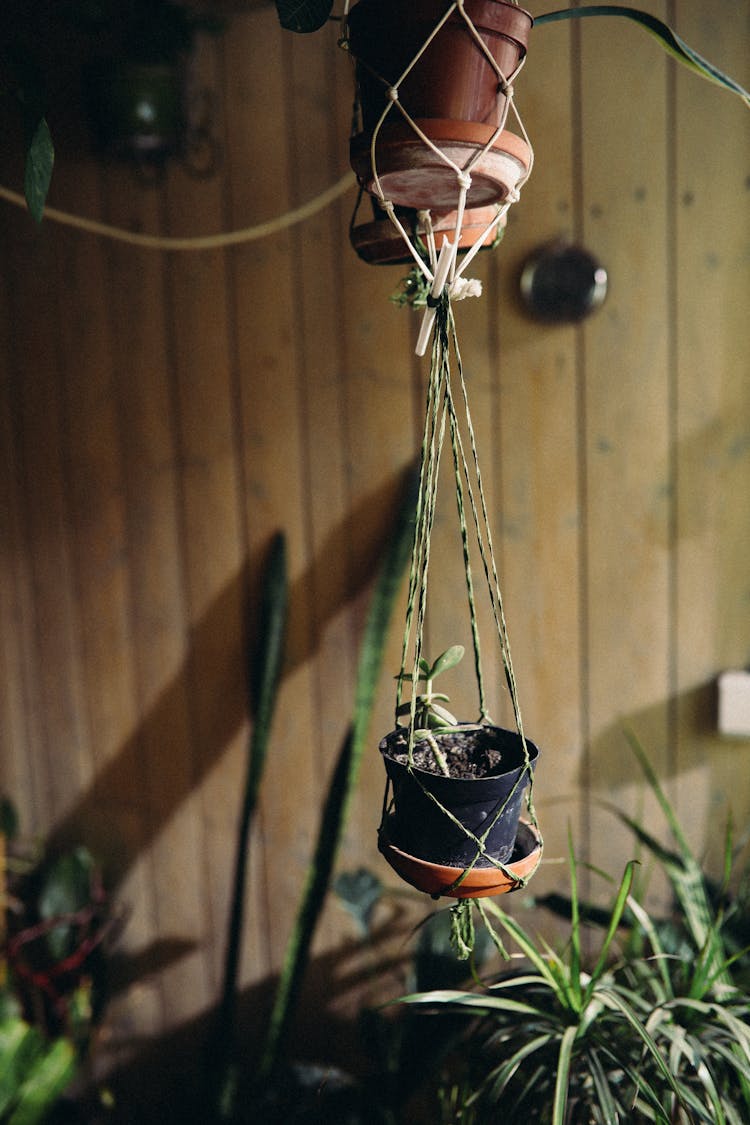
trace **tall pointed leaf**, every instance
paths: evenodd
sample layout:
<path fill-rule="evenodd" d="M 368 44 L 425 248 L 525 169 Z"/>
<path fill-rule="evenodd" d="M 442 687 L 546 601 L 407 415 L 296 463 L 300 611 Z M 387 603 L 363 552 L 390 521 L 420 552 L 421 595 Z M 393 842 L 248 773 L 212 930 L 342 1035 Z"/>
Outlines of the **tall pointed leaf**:
<path fill-rule="evenodd" d="M 613 907 L 608 929 L 595 966 L 591 974 L 591 978 L 584 999 L 585 1005 L 591 997 L 607 964 L 611 944 L 619 927 L 632 885 L 636 861 L 632 860 L 627 863 Z"/>
<path fill-rule="evenodd" d="M 208 1094 L 220 1117 L 231 1113 L 233 1075 L 234 1027 L 240 952 L 244 922 L 246 881 L 250 832 L 266 761 L 282 666 L 288 602 L 288 586 L 285 536 L 279 532 L 272 541 L 263 577 L 256 648 L 250 656 L 248 676 L 254 722 L 249 743 L 245 783 L 238 830 L 222 990 L 210 1052 L 209 1070 L 218 1087 Z"/>
<path fill-rule="evenodd" d="M 660 45 L 679 62 L 701 77 L 724 88 L 740 97 L 750 107 L 750 94 L 737 82 L 723 73 L 709 61 L 704 58 L 680 38 L 673 29 L 653 15 L 632 7 L 616 5 L 593 5 L 585 7 L 571 8 L 535 16 L 535 26 L 563 20 L 598 16 L 621 17 L 635 22 L 657 39 Z"/>
<path fill-rule="evenodd" d="M 568 1094 L 569 1080 L 573 1048 L 577 1030 L 577 1025 L 570 1025 L 565 1030 L 561 1038 L 557 1064 L 556 1079 L 553 1108 L 553 1125 L 564 1125 Z"/>
<path fill-rule="evenodd" d="M 353 721 L 340 752 L 324 808 L 316 847 L 308 869 L 295 925 L 289 940 L 260 1065 L 260 1080 L 267 1080 L 277 1069 L 290 1025 L 309 955 L 309 951 L 328 887 L 364 747 L 366 743 L 392 610 L 405 570 L 411 547 L 415 496 L 415 477 L 411 471 L 407 477 L 391 535 L 376 580 L 362 639 L 356 681 Z"/>

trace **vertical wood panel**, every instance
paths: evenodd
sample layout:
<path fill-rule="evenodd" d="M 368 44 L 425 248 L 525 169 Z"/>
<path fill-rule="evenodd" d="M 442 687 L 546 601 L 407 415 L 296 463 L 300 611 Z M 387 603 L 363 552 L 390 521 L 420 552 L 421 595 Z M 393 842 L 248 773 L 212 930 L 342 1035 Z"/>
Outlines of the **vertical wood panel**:
<path fill-rule="evenodd" d="M 750 585 L 748 581 L 750 466 L 750 408 L 746 320 L 750 294 L 750 220 L 746 176 L 749 150 L 746 107 L 680 72 L 676 77 L 675 149 L 676 177 L 673 200 L 677 237 L 675 306 L 676 312 L 676 622 L 677 762 L 680 808 L 694 840 L 711 842 L 714 863 L 720 860 L 715 824 L 723 825 L 728 802 L 739 825 L 748 819 L 747 786 L 738 784 L 745 754 L 744 743 L 722 741 L 715 733 L 715 677 L 725 667 L 745 667 L 750 657 Z M 679 4 L 677 29 L 687 42 L 700 43 L 701 52 L 748 86 L 749 6 L 721 4 L 709 10 L 694 2 Z"/>
<path fill-rule="evenodd" d="M 506 613 L 526 735 L 538 744 L 542 753 L 538 771 L 537 810 L 545 840 L 546 862 L 535 879 L 535 892 L 559 887 L 568 823 L 578 847 L 586 792 L 581 793 L 580 763 L 583 750 L 581 703 L 580 594 L 579 433 L 576 329 L 540 324 L 521 311 L 517 286 L 523 262 L 530 253 L 553 239 L 573 240 L 578 233 L 575 222 L 574 146 L 570 29 L 555 25 L 534 30 L 528 63 L 518 83 L 518 104 L 536 152 L 533 173 L 511 213 L 508 231 L 498 253 L 496 294 L 499 329 L 497 345 L 500 380 L 497 413 L 500 428 L 499 473 L 502 490 L 502 551 Z"/>
<path fill-rule="evenodd" d="M 632 807 L 626 780 L 636 776 L 636 767 L 623 737 L 623 724 L 632 723 L 658 768 L 662 764 L 667 734 L 669 573 L 668 558 L 669 509 L 668 342 L 669 321 L 666 220 L 666 63 L 662 52 L 652 49 L 639 30 L 614 19 L 589 22 L 581 31 L 583 239 L 610 272 L 610 294 L 601 314 L 587 326 L 584 339 L 587 484 L 588 704 L 591 740 L 587 779 L 596 793 L 615 798 L 621 807 Z M 620 868 L 632 850 L 632 839 L 592 804 L 592 856 L 605 847 Z M 648 8 L 663 19 L 666 10 L 659 3 Z"/>

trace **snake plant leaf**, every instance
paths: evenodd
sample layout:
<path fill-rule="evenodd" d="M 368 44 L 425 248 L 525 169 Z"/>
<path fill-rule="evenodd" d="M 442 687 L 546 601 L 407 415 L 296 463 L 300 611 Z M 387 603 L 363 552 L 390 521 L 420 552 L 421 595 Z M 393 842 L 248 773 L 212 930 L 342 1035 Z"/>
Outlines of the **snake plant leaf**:
<path fill-rule="evenodd" d="M 750 94 L 738 83 L 720 70 L 691 47 L 668 25 L 654 16 L 639 9 L 617 5 L 594 5 L 583 7 L 566 9 L 543 14 L 534 18 L 535 26 L 564 20 L 600 16 L 612 16 L 625 18 L 635 22 L 657 39 L 661 46 L 679 62 L 704 79 L 718 85 L 740 97 L 746 105 L 750 106 Z"/>
<path fill-rule="evenodd" d="M 264 772 L 282 668 L 288 604 L 288 585 L 285 535 L 279 531 L 272 540 L 262 582 L 257 645 L 249 657 L 248 682 L 254 722 L 248 748 L 245 783 L 238 829 L 221 998 L 219 1003 L 214 1036 L 210 1045 L 211 1067 L 217 1086 L 215 1095 L 217 1120 L 225 1120 L 231 1115 L 235 1081 L 231 1059 L 233 1047 L 238 975 L 245 910 L 245 896 L 250 832 Z"/>
<path fill-rule="evenodd" d="M 318 30 L 326 23 L 330 16 L 333 5 L 333 0 L 275 0 L 279 20 L 281 25 L 284 29 L 300 33 L 310 33 Z"/>
<path fill-rule="evenodd" d="M 389 541 L 384 552 L 373 592 L 362 638 L 356 680 L 353 719 L 339 754 L 322 814 L 315 850 L 309 864 L 294 927 L 288 943 L 259 1066 L 260 1082 L 268 1080 L 279 1064 L 309 956 L 309 951 L 328 888 L 369 729 L 376 692 L 382 668 L 384 649 L 393 609 L 411 551 L 417 478 L 412 469 L 407 475 Z"/>
<path fill-rule="evenodd" d="M 283 658 L 288 604 L 288 586 L 285 536 L 279 531 L 272 540 L 263 580 L 259 622 L 259 642 L 250 671 L 250 684 L 254 723 L 250 751 L 250 765 L 248 781 L 248 799 L 254 808 L 264 767 L 272 720 L 276 702 Z"/>

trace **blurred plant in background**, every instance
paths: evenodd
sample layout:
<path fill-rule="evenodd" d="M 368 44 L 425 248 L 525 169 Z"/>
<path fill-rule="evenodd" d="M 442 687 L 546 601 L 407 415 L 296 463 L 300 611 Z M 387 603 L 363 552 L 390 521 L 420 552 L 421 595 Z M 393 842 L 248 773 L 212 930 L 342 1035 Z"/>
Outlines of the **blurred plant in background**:
<path fill-rule="evenodd" d="M 58 856 L 48 856 L 40 843 L 22 839 L 15 810 L 8 798 L 0 800 L 0 890 L 3 896 L 0 917 L 0 1121 L 16 1125 L 30 1125 L 44 1119 L 70 1084 L 90 1051 L 93 1033 L 102 1016 L 106 994 L 106 947 L 116 922 L 102 883 L 101 871 L 88 849 L 79 846 Z"/>

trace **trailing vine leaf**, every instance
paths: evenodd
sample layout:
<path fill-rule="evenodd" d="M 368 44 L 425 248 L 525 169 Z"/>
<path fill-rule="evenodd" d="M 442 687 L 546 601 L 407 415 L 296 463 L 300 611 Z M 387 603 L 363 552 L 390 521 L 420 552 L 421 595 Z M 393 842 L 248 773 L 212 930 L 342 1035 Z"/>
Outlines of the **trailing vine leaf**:
<path fill-rule="evenodd" d="M 281 26 L 285 29 L 300 33 L 307 33 L 317 31 L 326 23 L 330 16 L 333 5 L 333 0 L 275 0 L 278 15 Z"/>
<path fill-rule="evenodd" d="M 661 46 L 679 62 L 704 79 L 718 85 L 740 97 L 750 107 L 750 93 L 693 49 L 668 25 L 654 16 L 641 10 L 627 6 L 613 5 L 594 5 L 585 7 L 572 8 L 543 14 L 534 18 L 535 26 L 564 20 L 600 16 L 613 16 L 625 18 L 635 22 L 657 39 Z"/>
<path fill-rule="evenodd" d="M 41 222 L 45 204 L 50 185 L 54 161 L 54 147 L 50 131 L 46 120 L 43 116 L 36 125 L 27 148 L 24 170 L 24 193 L 29 211 L 37 223 Z"/>

